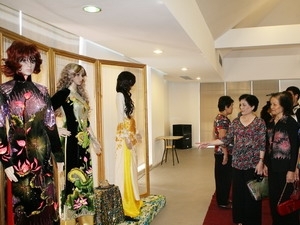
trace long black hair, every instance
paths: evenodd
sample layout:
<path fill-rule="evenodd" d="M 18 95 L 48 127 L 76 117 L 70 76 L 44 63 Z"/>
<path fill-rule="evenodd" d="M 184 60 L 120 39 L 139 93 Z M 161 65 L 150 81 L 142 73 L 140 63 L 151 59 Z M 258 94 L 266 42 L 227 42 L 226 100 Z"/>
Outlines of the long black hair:
<path fill-rule="evenodd" d="M 125 112 L 128 118 L 131 118 L 131 116 L 134 110 L 134 103 L 131 98 L 131 93 L 130 91 L 132 86 L 135 84 L 136 80 L 135 75 L 128 71 L 122 71 L 118 76 L 117 80 L 116 91 L 122 93 L 124 97 L 125 101 Z"/>

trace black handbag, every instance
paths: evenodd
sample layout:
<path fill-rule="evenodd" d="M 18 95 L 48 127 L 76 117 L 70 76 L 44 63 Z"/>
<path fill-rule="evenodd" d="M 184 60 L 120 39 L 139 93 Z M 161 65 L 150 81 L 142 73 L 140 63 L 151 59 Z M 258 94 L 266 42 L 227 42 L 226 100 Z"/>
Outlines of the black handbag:
<path fill-rule="evenodd" d="M 268 197 L 269 192 L 268 191 L 268 177 L 259 177 L 257 178 L 256 178 L 247 182 L 247 186 L 250 192 L 252 197 L 257 201 L 261 200 L 264 198 Z"/>

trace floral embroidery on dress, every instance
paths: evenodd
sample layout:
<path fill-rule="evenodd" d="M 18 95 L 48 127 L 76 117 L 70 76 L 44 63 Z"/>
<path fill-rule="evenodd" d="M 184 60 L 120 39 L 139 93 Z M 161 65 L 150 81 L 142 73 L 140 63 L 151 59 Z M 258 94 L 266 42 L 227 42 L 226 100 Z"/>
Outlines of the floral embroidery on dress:
<path fill-rule="evenodd" d="M 78 123 L 78 135 L 77 133 L 76 137 L 78 140 L 78 145 L 82 146 L 83 148 L 87 148 L 90 144 L 90 137 L 89 133 L 87 129 L 88 125 L 88 118 L 87 116 L 89 112 L 90 108 L 86 102 L 82 98 L 78 93 L 71 92 L 70 96 L 68 97 L 67 102 L 74 106 L 74 113 Z"/>
<path fill-rule="evenodd" d="M 62 107 L 64 111 L 64 125 L 72 134 L 66 138 L 65 153 L 66 151 L 66 164 L 64 181 L 66 184 L 61 193 L 62 218 L 66 220 L 77 218 L 81 216 L 94 214 L 94 201 L 93 180 L 92 159 L 91 161 L 90 150 L 91 136 L 88 131 L 89 125 L 88 117 L 90 108 L 86 101 L 76 92 L 67 89 L 67 90 L 61 90 L 57 92 L 55 98 L 59 103 L 56 107 Z M 62 101 L 61 96 L 67 91 L 67 94 Z"/>
<path fill-rule="evenodd" d="M 55 122 L 51 119 L 54 115 L 47 89 L 43 86 L 32 82 L 30 76 L 26 81 L 12 80 L 5 83 L 0 86 L 2 97 L 0 115 L 1 120 L 0 133 L 0 153 L 1 161 L 5 168 L 13 166 L 18 182 L 12 182 L 13 208 L 16 218 L 36 216 L 35 220 L 40 218 L 36 215 L 45 213 L 49 214 L 49 218 L 44 220 L 47 225 L 49 220 L 58 220 L 58 206 L 54 189 L 52 160 L 50 156 L 54 150 L 53 146 L 59 142 L 59 139 L 51 136 L 52 132 L 57 132 Z M 8 127 L 6 127 L 6 118 L 8 122 Z"/>

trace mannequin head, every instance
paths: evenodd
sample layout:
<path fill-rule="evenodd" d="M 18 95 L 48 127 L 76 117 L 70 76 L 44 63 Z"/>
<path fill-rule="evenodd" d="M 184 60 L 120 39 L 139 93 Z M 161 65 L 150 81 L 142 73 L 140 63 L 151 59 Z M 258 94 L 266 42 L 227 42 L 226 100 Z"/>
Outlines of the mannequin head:
<path fill-rule="evenodd" d="M 25 75 L 31 75 L 29 74 L 24 74 L 25 69 L 24 71 L 21 65 L 27 65 L 27 66 L 31 65 L 33 67 L 32 69 L 33 73 L 37 74 L 41 71 L 40 67 L 42 63 L 41 55 L 40 54 L 36 46 L 33 44 L 28 43 L 19 41 L 14 41 L 11 45 L 7 50 L 7 58 L 2 60 L 6 63 L 1 67 L 3 73 L 7 76 L 10 77 L 15 75 L 15 74 L 24 76 Z"/>

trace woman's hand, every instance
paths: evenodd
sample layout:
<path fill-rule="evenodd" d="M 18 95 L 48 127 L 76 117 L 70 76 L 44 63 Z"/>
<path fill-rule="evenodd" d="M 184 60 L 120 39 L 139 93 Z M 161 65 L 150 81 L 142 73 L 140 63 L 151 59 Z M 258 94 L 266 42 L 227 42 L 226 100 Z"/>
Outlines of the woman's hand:
<path fill-rule="evenodd" d="M 298 181 L 299 179 L 299 168 L 297 167 L 295 171 L 295 180 Z"/>
<path fill-rule="evenodd" d="M 195 144 L 198 144 L 198 149 L 206 148 L 210 145 L 214 145 L 212 146 L 219 145 L 224 145 L 224 142 L 219 139 L 214 139 L 216 140 L 212 140 L 208 142 L 199 142 Z"/>
<path fill-rule="evenodd" d="M 257 165 L 256 164 L 255 173 L 259 175 L 263 175 L 264 173 L 264 165 L 263 160 L 260 159 Z"/>
<path fill-rule="evenodd" d="M 289 183 L 293 183 L 295 180 L 295 172 L 289 171 L 288 171 L 286 175 L 286 182 Z"/>
<path fill-rule="evenodd" d="M 228 155 L 226 154 L 224 154 L 223 157 L 222 165 L 226 165 L 228 161 Z"/>
<path fill-rule="evenodd" d="M 198 149 L 207 148 L 209 144 L 208 142 L 197 142 L 196 144 L 198 145 Z"/>

